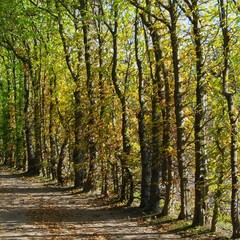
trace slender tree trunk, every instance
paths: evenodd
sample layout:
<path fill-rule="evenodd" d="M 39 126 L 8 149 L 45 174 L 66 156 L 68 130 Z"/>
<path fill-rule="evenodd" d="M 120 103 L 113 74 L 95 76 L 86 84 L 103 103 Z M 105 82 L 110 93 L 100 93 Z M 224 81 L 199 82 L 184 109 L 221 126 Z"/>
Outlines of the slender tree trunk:
<path fill-rule="evenodd" d="M 171 101 L 170 80 L 164 63 L 162 60 L 161 67 L 163 74 L 164 79 L 165 95 L 165 103 L 164 107 L 162 111 L 163 125 L 163 130 L 162 151 L 163 156 L 162 171 L 162 182 L 164 183 L 166 191 L 165 196 L 165 200 L 164 205 L 162 211 L 160 215 L 165 216 L 169 215 L 171 199 L 172 197 L 172 193 L 173 171 L 173 166 L 172 161 L 173 163 L 171 153 L 170 154 L 169 150 L 171 146 L 171 120 L 170 122 L 171 116 Z"/>
<path fill-rule="evenodd" d="M 82 167 L 82 163 L 84 162 L 84 153 L 81 146 L 81 124 L 83 116 L 81 109 L 80 111 L 81 101 L 81 95 L 80 90 L 76 89 L 74 92 L 74 98 L 75 102 L 74 115 L 75 122 L 74 131 L 75 144 L 73 152 L 74 174 L 75 172 L 74 184 L 75 188 L 78 188 L 83 187 L 83 183 L 85 175 L 85 171 Z"/>
<path fill-rule="evenodd" d="M 195 143 L 195 200 L 195 205 L 193 222 L 193 226 L 201 225 L 205 225 L 207 220 L 207 204 L 206 199 L 207 195 L 206 176 L 206 166 L 207 162 L 206 155 L 206 136 L 204 123 L 205 119 L 206 111 L 206 82 L 203 71 L 203 61 L 204 63 L 203 54 L 203 47 L 201 41 L 200 17 L 199 13 L 198 4 L 198 0 L 192 0 L 192 20 L 194 39 L 196 59 L 196 90 L 196 107 L 194 127 Z"/>
<path fill-rule="evenodd" d="M 101 124 L 104 120 L 104 115 L 106 110 L 105 101 L 105 87 L 103 69 L 104 64 L 103 53 L 103 47 L 104 39 L 102 35 L 102 23 L 101 19 L 99 20 L 98 20 L 96 24 L 98 40 L 99 44 L 98 48 L 98 52 L 99 72 L 98 71 L 99 80 L 98 87 L 99 85 L 99 90 L 101 106 L 100 109 L 100 115 L 99 117 Z M 102 185 L 101 192 L 104 196 L 108 196 L 108 184 L 109 166 L 108 161 L 106 161 L 104 157 L 101 160 L 101 169 Z M 103 128 L 99 128 L 99 136 L 104 136 L 105 132 L 105 126 L 101 127 Z M 99 17 L 102 13 L 101 9 L 101 6 L 99 6 L 98 13 Z M 101 144 L 105 143 L 105 137 L 99 140 L 102 141 Z"/>
<path fill-rule="evenodd" d="M 12 111 L 11 92 L 12 85 L 11 82 L 11 77 L 10 70 L 8 64 L 5 65 L 6 69 L 7 91 L 5 98 L 6 103 L 6 107 L 4 107 L 3 116 L 4 123 L 3 124 L 3 143 L 4 161 L 4 165 L 6 165 L 10 167 L 14 167 L 15 163 L 14 164 L 13 154 L 13 150 L 11 146 L 13 146 L 13 141 L 12 136 L 13 138 L 13 130 L 11 126 L 12 125 L 11 120 Z"/>
<path fill-rule="evenodd" d="M 232 184 L 231 207 L 231 217 L 233 229 L 232 238 L 236 239 L 240 237 L 240 225 L 239 221 L 238 198 L 239 192 L 238 187 L 239 183 L 238 176 L 238 143 L 237 139 L 238 133 L 238 114 L 234 102 L 234 94 L 229 89 L 228 84 L 231 79 L 230 68 L 230 59 L 229 61 L 230 53 L 230 39 L 228 21 L 228 1 L 219 0 L 219 10 L 220 26 L 222 31 L 223 41 L 222 48 L 223 46 L 223 54 L 224 60 L 222 74 L 223 93 L 226 99 L 228 108 L 228 113 L 231 130 L 230 133 L 231 139 L 230 146 L 231 146 L 230 150 L 231 172 Z"/>
<path fill-rule="evenodd" d="M 31 79 L 29 71 L 29 66 L 26 64 L 24 64 L 24 69 L 25 69 L 24 74 L 24 78 L 25 98 L 25 105 L 24 109 L 25 121 L 25 133 L 26 143 L 27 159 L 28 169 L 27 173 L 31 175 L 34 175 L 39 173 L 35 164 L 34 152 L 33 143 L 33 139 L 32 126 L 31 128 L 32 123 L 31 116 L 30 95 L 30 85 Z"/>
<path fill-rule="evenodd" d="M 227 97 L 228 107 L 229 116 L 231 127 L 231 155 L 230 153 L 231 159 L 231 169 L 232 185 L 231 206 L 231 215 L 233 230 L 232 239 L 236 239 L 240 237 L 240 226 L 239 219 L 238 200 L 238 196 L 239 192 L 238 187 L 239 183 L 238 176 L 238 160 L 237 156 L 238 148 L 238 144 L 237 140 L 238 130 L 237 123 L 238 125 L 237 117 L 234 113 L 235 109 L 234 108 L 233 96 L 230 94 L 225 93 L 226 99 Z"/>
<path fill-rule="evenodd" d="M 66 64 L 74 82 L 76 86 L 74 92 L 74 146 L 72 160 L 73 158 L 74 170 L 74 184 L 75 188 L 83 187 L 83 182 L 85 175 L 85 171 L 82 167 L 82 163 L 84 162 L 84 153 L 82 145 L 82 130 L 81 132 L 82 125 L 83 113 L 81 109 L 81 104 L 82 106 L 81 99 L 82 94 L 81 91 L 81 84 L 80 71 L 79 62 L 82 54 L 80 49 L 76 49 L 78 50 L 77 54 L 78 58 L 74 60 L 78 62 L 76 68 L 74 62 L 73 64 L 70 48 L 65 35 L 65 31 L 62 19 L 61 10 L 58 0 L 55 0 L 55 4 L 58 16 L 58 21 L 59 33 L 61 38 L 64 51 Z M 75 22 L 75 29 L 77 32 L 79 27 L 77 22 Z"/>
<path fill-rule="evenodd" d="M 52 71 L 53 76 L 50 78 L 50 82 L 49 91 L 50 97 L 49 116 L 49 134 L 50 152 L 50 164 L 52 179 L 56 179 L 57 175 L 56 168 L 56 162 L 57 164 L 56 157 L 56 144 L 54 136 L 54 131 L 55 119 L 54 121 L 55 115 L 55 105 L 54 96 L 54 92 L 56 88 L 56 76 L 54 72 L 55 71 Z"/>
<path fill-rule="evenodd" d="M 189 203 L 187 187 L 187 183 L 186 166 L 184 152 L 185 139 L 184 128 L 184 117 L 182 100 L 183 96 L 182 89 L 182 83 L 180 78 L 179 61 L 179 55 L 178 53 L 179 49 L 179 45 L 177 33 L 177 24 L 178 18 L 177 5 L 177 1 L 171 0 L 169 7 L 170 18 L 171 24 L 169 29 L 170 31 L 171 42 L 172 56 L 173 67 L 174 81 L 174 95 L 175 109 L 175 113 L 177 132 L 177 151 L 178 169 L 180 180 L 180 201 L 181 199 L 180 208 L 179 219 L 185 219 L 190 215 L 189 210 Z"/>
<path fill-rule="evenodd" d="M 41 102 L 41 92 L 40 88 L 41 88 L 40 84 L 41 80 L 41 59 L 38 56 L 37 50 L 37 46 L 38 44 L 36 40 L 34 42 L 34 60 L 40 63 L 37 63 L 36 66 L 31 69 L 32 75 L 33 97 L 33 102 L 34 108 L 33 106 L 34 112 L 34 131 L 35 155 L 35 163 L 38 169 L 39 173 L 42 167 L 42 133 L 41 112 L 41 107 L 42 109 Z M 30 57 L 30 51 L 28 54 L 29 54 Z"/>
<path fill-rule="evenodd" d="M 117 71 L 118 55 L 118 14 L 117 3 L 115 7 L 114 5 L 114 26 L 110 28 L 109 24 L 108 27 L 112 35 L 113 45 L 112 69 L 112 72 L 111 72 L 114 88 L 121 103 L 122 111 L 122 129 L 121 127 L 122 141 L 123 153 L 121 157 L 120 156 L 122 171 L 122 183 L 120 196 L 120 200 L 122 201 L 127 199 L 127 185 L 129 184 L 132 186 L 129 188 L 130 192 L 129 194 L 130 198 L 128 200 L 128 205 L 129 203 L 130 205 L 133 200 L 133 186 L 132 188 L 133 182 L 132 174 L 127 164 L 129 154 L 130 156 L 131 147 L 131 143 L 127 133 L 128 127 L 128 119 L 127 104 L 125 95 L 126 87 L 126 81 L 128 81 L 128 76 L 129 66 L 126 74 L 124 88 L 124 92 L 121 91 L 119 86 L 118 83 Z"/>
<path fill-rule="evenodd" d="M 222 188 L 224 177 L 223 168 L 225 157 L 225 153 L 224 149 L 221 148 L 219 143 L 217 143 L 219 149 L 221 154 L 219 157 L 218 162 L 217 171 L 216 171 L 219 176 L 218 175 L 217 186 L 217 190 L 214 197 L 215 202 L 214 204 L 213 215 L 211 225 L 211 230 L 212 232 L 216 232 L 217 228 L 218 218 L 219 214 L 219 210 L 221 198 L 223 193 Z"/>
<path fill-rule="evenodd" d="M 59 183 L 62 187 L 64 183 L 63 173 L 62 175 L 62 173 L 63 163 L 65 155 L 66 148 L 68 143 L 68 137 L 67 135 L 64 139 L 63 143 L 62 143 L 60 152 L 57 166 L 57 175 L 58 185 Z"/>
<path fill-rule="evenodd" d="M 160 183 L 161 177 L 162 157 L 162 148 L 160 139 L 161 129 L 161 124 L 160 122 L 161 118 L 160 114 L 161 110 L 160 110 L 159 89 L 159 82 L 161 81 L 160 72 L 161 72 L 159 62 L 160 64 L 161 58 L 159 52 L 160 50 L 158 34 L 153 30 L 152 35 L 153 45 L 155 52 L 155 59 L 156 63 L 155 76 L 153 80 L 153 84 L 152 107 L 152 153 L 151 168 L 152 174 L 150 192 L 150 210 L 154 212 L 158 212 L 160 208 L 159 209 L 160 197 Z"/>
<path fill-rule="evenodd" d="M 162 157 L 163 157 L 162 153 L 161 136 L 162 132 L 161 119 L 161 109 L 164 104 L 160 105 L 164 99 L 162 85 L 161 68 L 162 52 L 160 44 L 160 38 L 159 34 L 154 27 L 150 19 L 147 20 L 144 15 L 141 14 L 142 21 L 149 30 L 153 45 L 155 57 L 155 61 L 156 63 L 154 75 L 152 75 L 152 121 L 151 119 L 152 125 L 152 129 L 151 158 L 151 180 L 150 195 L 150 199 L 149 210 L 157 213 L 160 209 L 160 183 L 161 179 Z"/>
<path fill-rule="evenodd" d="M 143 77 L 142 60 L 141 60 L 139 55 L 138 32 L 138 12 L 136 12 L 135 29 L 135 52 L 136 60 L 138 68 L 138 77 L 139 79 L 138 90 L 140 109 L 140 111 L 138 115 L 138 124 L 139 128 L 138 129 L 140 145 L 141 159 L 141 170 L 142 174 L 141 179 L 141 200 L 140 207 L 143 208 L 148 208 L 150 197 L 150 190 L 151 174 L 150 163 L 149 154 L 149 150 L 147 146 L 148 142 L 147 141 L 146 126 L 146 122 L 145 118 L 146 114 L 146 102 L 144 94 L 145 82 Z"/>
<path fill-rule="evenodd" d="M 13 75 L 13 80 L 14 100 L 14 110 L 15 114 L 14 118 L 15 124 L 15 149 L 16 167 L 19 169 L 23 169 L 24 161 L 24 156 L 23 152 L 24 146 L 23 147 L 24 141 L 24 135 L 22 129 L 23 129 L 22 122 L 22 101 L 20 101 L 21 97 L 22 91 L 21 87 L 17 87 L 17 84 L 22 85 L 18 83 L 17 66 L 17 60 L 15 56 L 13 58 L 13 65 L 12 69 Z"/>
<path fill-rule="evenodd" d="M 128 206 L 129 204 L 130 206 L 133 201 L 133 177 L 131 172 L 128 166 L 128 161 L 131 151 L 131 142 L 129 136 L 127 132 L 129 127 L 128 125 L 129 119 L 127 105 L 126 94 L 127 86 L 129 85 L 128 83 L 129 67 L 130 61 L 129 59 L 128 65 L 128 69 L 125 77 L 124 86 L 124 92 L 119 95 L 118 95 L 121 102 L 122 110 L 122 126 L 121 130 L 122 138 L 123 153 L 121 157 L 120 157 L 122 168 L 122 180 L 121 195 L 120 199 L 121 201 L 129 199 L 128 200 Z"/>
<path fill-rule="evenodd" d="M 84 0 L 79 0 L 80 4 L 80 11 L 82 18 L 82 23 L 83 39 L 85 52 L 84 57 L 85 55 L 86 74 L 87 78 L 87 88 L 88 96 L 90 104 L 89 115 L 90 118 L 88 122 L 88 133 L 89 155 L 89 163 L 88 176 L 86 181 L 84 184 L 84 189 L 82 189 L 86 192 L 93 190 L 96 186 L 94 174 L 95 170 L 97 149 L 96 146 L 96 140 L 94 136 L 95 122 L 96 122 L 94 114 L 95 104 L 94 94 L 93 93 L 94 87 L 91 62 L 89 36 L 89 26 L 87 21 L 88 5 L 88 1 Z"/>

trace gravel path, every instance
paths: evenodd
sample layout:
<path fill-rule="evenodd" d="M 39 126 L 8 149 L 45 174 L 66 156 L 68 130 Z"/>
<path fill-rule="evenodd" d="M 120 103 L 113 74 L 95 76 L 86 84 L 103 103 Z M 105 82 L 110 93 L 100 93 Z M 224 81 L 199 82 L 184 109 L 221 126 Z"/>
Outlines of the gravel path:
<path fill-rule="evenodd" d="M 122 209 L 112 208 L 104 204 L 101 199 L 96 199 L 96 196 L 91 196 L 83 194 L 77 194 L 70 191 L 64 191 L 57 188 L 44 186 L 42 182 L 32 178 L 25 178 L 19 175 L 15 175 L 3 169 L 0 169 L 0 240 L 15 239 L 15 240 L 34 239 L 48 240 L 53 239 L 90 239 L 92 240 L 119 239 L 123 240 L 128 239 L 154 239 L 162 240 L 165 239 L 180 239 L 180 237 L 175 235 L 160 232 L 153 228 L 142 223 L 140 213 L 138 209 Z"/>

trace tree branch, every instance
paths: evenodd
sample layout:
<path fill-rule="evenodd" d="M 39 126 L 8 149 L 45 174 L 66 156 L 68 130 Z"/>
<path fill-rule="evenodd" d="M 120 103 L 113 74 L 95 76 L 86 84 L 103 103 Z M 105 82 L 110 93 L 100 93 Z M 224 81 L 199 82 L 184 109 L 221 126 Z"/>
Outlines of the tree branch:
<path fill-rule="evenodd" d="M 137 8 L 141 10 L 148 15 L 154 18 L 154 19 L 159 21 L 168 26 L 169 26 L 169 24 L 166 20 L 166 19 L 160 17 L 150 11 L 150 10 L 136 2 L 137 1 L 129 0 L 130 4 L 131 4 Z"/>

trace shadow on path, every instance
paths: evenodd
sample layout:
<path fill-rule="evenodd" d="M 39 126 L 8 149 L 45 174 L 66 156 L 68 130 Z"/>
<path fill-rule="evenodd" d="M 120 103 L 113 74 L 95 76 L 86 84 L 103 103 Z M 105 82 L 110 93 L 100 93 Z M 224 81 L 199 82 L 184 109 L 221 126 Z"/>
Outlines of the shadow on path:
<path fill-rule="evenodd" d="M 24 174 L 9 174 L 6 170 L 0 170 L 0 239 L 15 239 L 19 240 L 28 239 L 100 239 L 166 239 L 180 238 L 176 236 L 164 234 L 157 231 L 152 227 L 140 224 L 142 216 L 140 208 L 122 208 L 110 207 L 104 203 L 104 198 L 97 199 L 98 195 L 80 194 L 75 194 L 70 190 L 64 190 L 57 187 L 53 187 L 45 186 L 35 178 L 25 177 Z"/>

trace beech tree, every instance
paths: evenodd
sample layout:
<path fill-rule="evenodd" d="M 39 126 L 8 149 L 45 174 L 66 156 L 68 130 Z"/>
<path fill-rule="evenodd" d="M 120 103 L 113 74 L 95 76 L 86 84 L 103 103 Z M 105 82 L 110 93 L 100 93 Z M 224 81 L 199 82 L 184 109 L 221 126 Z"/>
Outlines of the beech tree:
<path fill-rule="evenodd" d="M 96 141 L 97 141 L 94 136 L 95 118 L 94 113 L 96 102 L 94 95 L 94 85 L 92 69 L 91 57 L 89 35 L 89 16 L 88 18 L 89 10 L 89 6 L 90 8 L 88 1 L 82 0 L 79 1 L 80 5 L 79 8 L 82 18 L 82 24 L 83 40 L 85 53 L 84 54 L 85 61 L 86 67 L 86 81 L 89 103 L 90 101 L 90 106 L 89 113 L 90 117 L 88 123 L 88 133 L 89 155 L 89 162 L 88 175 L 87 180 L 84 185 L 84 191 L 89 191 L 95 188 L 95 180 L 94 175 L 96 160 L 97 151 L 96 146 Z"/>
<path fill-rule="evenodd" d="M 232 181 L 231 206 L 231 218 L 232 222 L 233 230 L 232 238 L 235 239 L 240 237 L 240 232 L 238 202 L 238 181 L 239 183 L 238 176 L 238 162 L 237 158 L 238 150 L 237 144 L 238 126 L 238 111 L 236 110 L 234 98 L 235 90 L 230 88 L 229 85 L 235 78 L 233 70 L 231 66 L 230 56 L 231 50 L 230 42 L 229 15 L 228 9 L 229 5 L 228 1 L 221 0 L 218 1 L 219 7 L 219 18 L 220 26 L 222 33 L 222 50 L 223 58 L 222 71 L 220 72 L 222 81 L 222 85 L 223 93 L 226 99 L 228 111 L 230 127 L 230 152 L 231 174 Z"/>
<path fill-rule="evenodd" d="M 196 104 L 194 125 L 194 129 L 195 161 L 195 201 L 194 212 L 193 225 L 206 225 L 207 209 L 207 202 L 206 196 L 207 196 L 206 173 L 207 164 L 206 141 L 206 123 L 205 125 L 206 117 L 207 104 L 206 99 L 207 99 L 206 84 L 206 79 L 204 69 L 203 41 L 203 39 L 201 28 L 201 17 L 199 8 L 200 2 L 197 0 L 191 1 L 185 1 L 187 7 L 181 6 L 182 10 L 184 11 L 190 22 L 192 26 L 193 39 L 195 55 L 196 86 Z"/>
<path fill-rule="evenodd" d="M 154 27 L 153 21 L 151 17 L 145 15 L 141 15 L 144 25 L 148 28 L 153 44 L 154 54 L 156 65 L 155 69 L 152 68 L 152 65 L 150 65 L 151 71 L 153 72 L 151 80 L 152 80 L 152 120 L 151 118 L 152 123 L 151 136 L 152 134 L 151 147 L 151 174 L 150 197 L 150 204 L 149 209 L 152 211 L 157 212 L 159 211 L 160 197 L 160 191 L 161 169 L 162 161 L 161 156 L 162 158 L 161 133 L 162 128 L 161 123 L 161 111 L 160 106 L 163 101 L 164 96 L 162 90 L 163 82 L 161 74 L 161 68 L 160 63 L 162 59 L 162 51 L 160 43 L 160 35 Z M 148 1 L 147 6 L 150 12 L 152 7 Z M 147 40 L 147 44 L 149 44 L 149 40 Z"/>
<path fill-rule="evenodd" d="M 63 48 L 65 55 L 65 59 L 68 69 L 75 84 L 74 95 L 74 138 L 75 144 L 74 142 L 73 158 L 75 177 L 74 183 L 75 187 L 81 187 L 83 184 L 84 177 L 83 175 L 85 171 L 81 165 L 83 164 L 84 160 L 83 140 L 82 131 L 82 122 L 84 116 L 82 110 L 82 103 L 81 101 L 83 97 L 81 86 L 82 85 L 81 78 L 81 62 L 80 62 L 82 55 L 82 47 L 76 42 L 73 43 L 76 49 L 76 53 L 71 51 L 72 46 L 70 41 L 72 33 L 76 37 L 80 36 L 79 35 L 79 24 L 78 15 L 73 8 L 71 9 L 72 6 L 66 5 L 60 1 L 56 0 L 55 4 L 57 12 L 57 18 L 59 29 L 59 33 L 61 37 Z M 72 25 L 73 33 L 66 32 L 65 20 L 67 23 Z M 63 16 L 63 12 L 66 12 L 71 15 L 67 19 Z M 68 20 L 73 18 L 73 22 L 69 23 Z"/>
<path fill-rule="evenodd" d="M 127 194 L 128 196 L 127 190 L 129 184 L 129 198 L 128 200 L 130 204 L 133 200 L 133 177 L 128 165 L 128 161 L 131 151 L 131 143 L 130 138 L 127 132 L 128 130 L 128 125 L 129 125 L 128 121 L 129 115 L 128 117 L 127 100 L 126 93 L 128 89 L 129 83 L 129 65 L 128 66 L 125 74 L 124 81 L 123 89 L 121 89 L 118 76 L 117 77 L 118 65 L 118 58 L 119 54 L 118 50 L 119 18 L 119 5 L 117 1 L 108 6 L 112 9 L 113 17 L 113 23 L 109 23 L 106 19 L 105 23 L 112 36 L 112 47 L 113 51 L 112 60 L 111 77 L 113 82 L 114 88 L 119 99 L 121 104 L 122 114 L 121 118 L 122 124 L 121 128 L 122 140 L 122 154 L 118 157 L 120 157 L 121 165 L 122 173 L 121 171 L 122 177 L 121 189 L 120 198 L 122 200 L 127 199 Z M 130 59 L 127 59 L 127 65 L 130 64 Z M 103 11 L 103 5 L 102 9 Z"/>
<path fill-rule="evenodd" d="M 205 225 L 212 219 L 212 231 L 216 231 L 220 214 L 230 215 L 233 227 L 233 238 L 239 238 L 238 199 L 238 154 L 239 130 L 238 113 L 239 95 L 238 91 L 239 73 L 239 7 L 235 1 L 222 0 L 205 2 L 200 0 L 169 1 L 131 0 L 127 1 L 83 0 L 76 1 L 68 0 L 40 1 L 36 0 L 12 0 L 0 3 L 0 135 L 1 163 L 13 167 L 21 168 L 28 174 L 41 175 L 51 178 L 62 186 L 66 184 L 88 191 L 101 190 L 102 195 L 115 197 L 129 205 L 136 201 L 140 207 L 159 216 L 169 216 L 172 212 L 178 214 L 178 219 L 193 218 L 192 226 Z M 228 178 L 231 174 L 231 186 Z"/>
<path fill-rule="evenodd" d="M 146 116 L 147 114 L 147 105 L 145 93 L 146 84 L 146 80 L 144 79 L 143 66 L 143 61 L 140 55 L 139 46 L 139 33 L 140 17 L 136 9 L 135 28 L 135 53 L 136 61 L 138 68 L 138 77 L 139 81 L 138 86 L 138 90 L 140 110 L 138 114 L 138 123 L 139 139 L 141 155 L 141 170 L 142 174 L 141 179 L 141 200 L 140 207 L 148 209 L 149 208 L 150 192 L 151 173 L 150 164 L 150 156 L 148 144 Z"/>
<path fill-rule="evenodd" d="M 179 11 L 178 8 L 177 1 L 170 1 L 168 6 L 166 8 L 169 12 L 170 18 L 170 22 L 168 26 L 170 32 L 172 55 L 172 59 L 174 78 L 174 92 L 175 112 L 177 133 L 177 154 L 180 183 L 181 205 L 181 209 L 179 215 L 179 219 L 185 219 L 190 215 L 188 189 L 188 180 L 186 163 L 185 154 L 186 136 L 184 122 L 185 115 L 184 117 L 183 95 L 182 78 L 180 74 L 179 51 L 179 41 L 177 33 L 177 27 Z"/>

